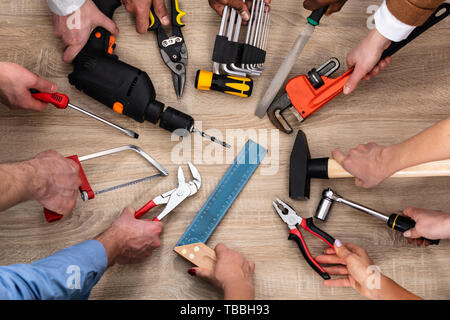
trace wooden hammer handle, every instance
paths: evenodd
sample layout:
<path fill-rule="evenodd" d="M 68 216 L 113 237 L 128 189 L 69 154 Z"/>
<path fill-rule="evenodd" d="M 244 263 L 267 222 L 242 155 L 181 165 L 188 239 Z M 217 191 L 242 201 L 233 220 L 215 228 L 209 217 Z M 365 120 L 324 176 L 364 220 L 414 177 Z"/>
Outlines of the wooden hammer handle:
<path fill-rule="evenodd" d="M 392 177 L 429 177 L 446 176 L 450 176 L 450 158 L 449 160 L 445 160 L 430 162 L 407 168 L 399 171 L 392 175 Z M 346 178 L 353 177 L 350 173 L 345 170 L 336 160 L 330 158 L 328 161 L 328 178 Z"/>

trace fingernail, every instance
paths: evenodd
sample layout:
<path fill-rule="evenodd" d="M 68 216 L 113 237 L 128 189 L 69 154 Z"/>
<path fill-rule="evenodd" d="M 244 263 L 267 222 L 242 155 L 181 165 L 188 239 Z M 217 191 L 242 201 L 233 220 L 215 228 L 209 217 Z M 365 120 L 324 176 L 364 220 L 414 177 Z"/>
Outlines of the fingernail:
<path fill-rule="evenodd" d="M 249 20 L 249 16 L 248 16 L 247 12 L 243 11 L 241 14 L 241 16 L 244 21 L 248 21 Z"/>
<path fill-rule="evenodd" d="M 345 94 L 349 94 L 350 92 L 350 88 L 346 85 L 344 85 L 343 92 Z"/>
<path fill-rule="evenodd" d="M 411 232 L 412 231 L 408 230 L 403 233 L 404 237 L 410 237 L 411 236 Z"/>
<path fill-rule="evenodd" d="M 338 247 L 342 247 L 342 243 L 341 242 L 339 239 L 336 239 L 334 244 Z"/>
<path fill-rule="evenodd" d="M 192 268 L 188 270 L 189 275 L 194 276 L 196 276 L 196 269 Z"/>
<path fill-rule="evenodd" d="M 162 19 L 162 24 L 164 25 L 168 25 L 169 24 L 169 20 L 168 16 L 164 16 Z"/>

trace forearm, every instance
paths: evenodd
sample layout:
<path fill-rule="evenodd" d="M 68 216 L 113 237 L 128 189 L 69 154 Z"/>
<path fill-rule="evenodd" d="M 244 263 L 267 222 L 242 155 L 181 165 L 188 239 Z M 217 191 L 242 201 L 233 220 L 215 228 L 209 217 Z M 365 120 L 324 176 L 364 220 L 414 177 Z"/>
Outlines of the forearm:
<path fill-rule="evenodd" d="M 62 250 L 48 257 L 30 264 L 22 264 L 0 267 L 0 299 L 86 299 L 88 298 L 92 288 L 98 281 L 103 274 L 107 267 L 106 254 L 102 244 L 97 241 L 90 240 Z"/>
<path fill-rule="evenodd" d="M 36 170 L 33 166 L 31 161 L 25 161 L 23 162 L 0 164 L 0 211 L 5 210 L 21 202 L 32 199 L 36 191 L 39 187 L 34 177 Z"/>
<path fill-rule="evenodd" d="M 248 282 L 238 282 L 240 283 L 236 283 L 229 285 L 225 286 L 224 291 L 224 299 L 227 300 L 253 300 L 254 298 L 254 288 L 252 284 Z"/>
<path fill-rule="evenodd" d="M 124 242 L 119 234 L 115 232 L 114 228 L 109 228 L 104 232 L 94 238 L 101 243 L 105 249 L 106 254 L 107 258 L 107 264 L 109 268 L 114 265 L 116 261 L 117 257 L 120 253 L 121 249 L 120 245 Z"/>
<path fill-rule="evenodd" d="M 423 299 L 415 295 L 399 285 L 394 281 L 388 277 L 382 275 L 381 278 L 380 289 L 374 289 L 374 293 L 375 297 L 373 298 L 380 300 L 420 300 Z"/>
<path fill-rule="evenodd" d="M 392 173 L 396 172 L 405 168 L 428 162 L 449 159 L 450 157 L 450 118 L 448 118 L 430 127 L 418 134 L 400 143 L 389 146 L 383 151 L 383 156 L 388 164 L 390 165 Z"/>

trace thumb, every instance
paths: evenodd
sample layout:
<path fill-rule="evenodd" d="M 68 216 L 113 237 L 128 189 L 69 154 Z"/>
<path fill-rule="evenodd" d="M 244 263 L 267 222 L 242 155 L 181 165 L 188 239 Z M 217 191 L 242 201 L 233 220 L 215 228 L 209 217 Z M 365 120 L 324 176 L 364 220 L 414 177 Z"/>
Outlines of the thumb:
<path fill-rule="evenodd" d="M 366 76 L 367 72 L 367 71 L 362 68 L 357 64 L 356 65 L 354 69 L 348 80 L 344 86 L 343 91 L 344 94 L 349 94 L 355 90 L 359 82 Z"/>
<path fill-rule="evenodd" d="M 132 217 L 134 220 L 135 209 L 133 207 L 129 206 L 127 206 L 122 212 L 121 216 Z"/>
<path fill-rule="evenodd" d="M 353 253 L 345 247 L 339 239 L 336 239 L 334 243 L 334 249 L 336 253 L 337 256 L 343 260 L 346 261 L 346 259 Z"/>
<path fill-rule="evenodd" d="M 404 216 L 408 217 L 417 222 L 417 219 L 416 212 L 415 208 L 409 207 L 403 211 Z M 420 238 L 422 235 L 418 233 L 415 227 L 411 229 L 404 232 L 403 234 L 405 237 L 412 238 Z"/>
<path fill-rule="evenodd" d="M 197 268 L 192 268 L 188 270 L 188 273 L 193 276 L 196 276 L 204 280 L 211 281 L 213 277 L 213 271 L 206 268 L 196 267 Z"/>
<path fill-rule="evenodd" d="M 100 26 L 104 28 L 110 32 L 111 34 L 116 35 L 119 33 L 119 30 L 115 22 L 107 17 L 103 13 L 99 12 L 98 26 Z"/>
<path fill-rule="evenodd" d="M 343 165 L 343 163 L 346 157 L 346 156 L 343 152 L 338 149 L 336 149 L 332 151 L 332 158 L 338 162 L 342 167 Z"/>
<path fill-rule="evenodd" d="M 415 239 L 420 238 L 423 236 L 416 230 L 415 226 L 414 228 L 408 230 L 403 233 L 404 237 Z"/>
<path fill-rule="evenodd" d="M 36 80 L 35 84 L 33 85 L 33 89 L 40 90 L 38 91 L 49 93 L 53 93 L 57 92 L 58 88 L 57 85 L 51 82 L 38 77 Z"/>
<path fill-rule="evenodd" d="M 83 42 L 85 43 L 68 46 L 64 52 L 63 57 L 63 61 L 66 63 L 72 63 L 72 62 L 74 59 L 82 49 L 86 43 L 87 42 Z"/>

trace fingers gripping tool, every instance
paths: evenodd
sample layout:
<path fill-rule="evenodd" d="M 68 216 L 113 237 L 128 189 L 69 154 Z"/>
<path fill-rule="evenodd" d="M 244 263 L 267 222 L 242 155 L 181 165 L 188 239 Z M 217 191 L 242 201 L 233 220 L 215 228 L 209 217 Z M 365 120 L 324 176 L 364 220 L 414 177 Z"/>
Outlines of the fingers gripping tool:
<path fill-rule="evenodd" d="M 280 217 L 288 226 L 290 230 L 288 239 L 296 242 L 303 256 L 307 262 L 322 278 L 326 280 L 330 279 L 330 275 L 326 272 L 312 256 L 307 246 L 302 234 L 296 226 L 299 226 L 325 242 L 330 248 L 333 248 L 334 238 L 314 225 L 312 217 L 305 219 L 299 216 L 294 209 L 278 198 L 271 203 Z"/>
<path fill-rule="evenodd" d="M 186 80 L 186 67 L 188 63 L 188 52 L 181 29 L 185 24 L 181 22 L 181 18 L 187 13 L 181 11 L 178 0 L 171 0 L 171 19 L 172 35 L 168 36 L 155 12 L 153 7 L 151 7 L 149 31 L 156 31 L 157 35 L 157 40 L 161 56 L 163 60 L 172 73 L 173 84 L 178 98 L 182 97 Z"/>
<path fill-rule="evenodd" d="M 188 162 L 188 165 L 192 175 L 193 180 L 186 182 L 182 168 L 178 166 L 178 187 L 171 190 L 156 197 L 150 201 L 135 213 L 135 218 L 138 219 L 142 217 L 146 213 L 153 208 L 159 205 L 166 204 L 166 206 L 162 212 L 158 216 L 153 219 L 153 221 L 160 221 L 169 213 L 174 209 L 183 201 L 187 198 L 195 194 L 200 189 L 201 183 L 201 177 L 198 170 L 192 163 Z"/>

